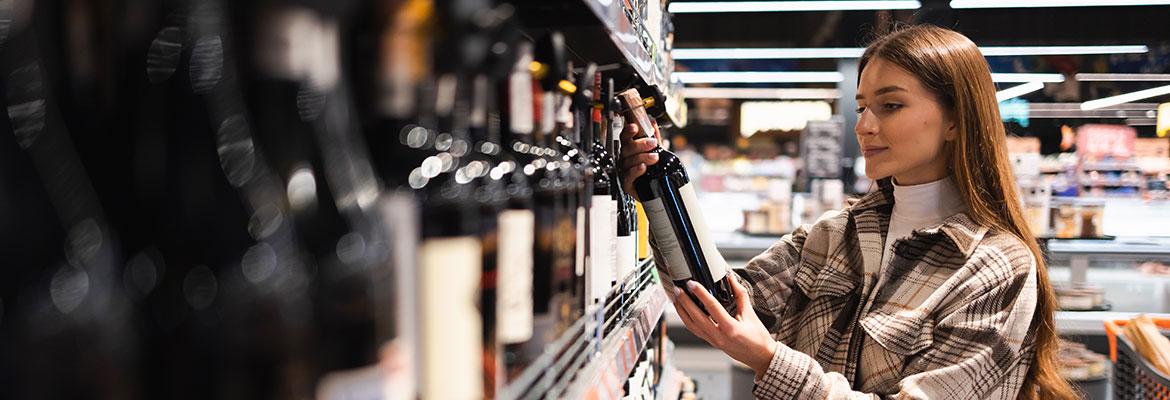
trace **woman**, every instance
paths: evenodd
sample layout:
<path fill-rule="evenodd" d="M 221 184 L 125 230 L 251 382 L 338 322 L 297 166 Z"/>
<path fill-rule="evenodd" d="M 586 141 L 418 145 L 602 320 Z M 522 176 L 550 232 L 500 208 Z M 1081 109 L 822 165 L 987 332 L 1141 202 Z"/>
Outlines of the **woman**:
<path fill-rule="evenodd" d="M 1069 386 L 1060 376 L 1056 362 L 1057 340 L 1053 323 L 1055 301 L 1040 252 L 1026 224 L 1005 147 L 1005 137 L 988 65 L 976 46 L 961 34 L 933 26 L 914 26 L 884 36 L 869 45 L 860 61 L 856 134 L 866 160 L 866 176 L 876 181 L 875 189 L 842 211 L 827 213 L 811 226 L 802 226 L 732 275 L 740 315 L 730 316 L 711 295 L 691 282 L 688 288 L 667 288 L 684 323 L 692 332 L 756 371 L 754 394 L 762 399 L 913 398 L 1001 399 L 1076 398 Z M 654 138 L 633 140 L 637 127 L 629 124 L 623 136 L 622 181 L 630 194 L 633 180 L 657 159 L 646 151 L 654 147 Z M 709 318 L 680 290 L 691 290 L 712 314 Z"/>

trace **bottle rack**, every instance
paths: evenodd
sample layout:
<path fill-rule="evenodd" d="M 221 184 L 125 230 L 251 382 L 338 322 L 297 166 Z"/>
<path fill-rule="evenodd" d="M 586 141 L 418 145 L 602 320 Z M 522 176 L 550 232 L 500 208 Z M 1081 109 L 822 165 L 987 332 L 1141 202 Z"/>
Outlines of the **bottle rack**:
<path fill-rule="evenodd" d="M 673 77 L 674 62 L 667 44 L 661 43 L 644 33 L 646 24 L 662 24 L 663 21 L 648 21 L 644 19 L 635 19 L 636 12 L 627 9 L 627 1 L 619 0 L 583 0 L 597 18 L 618 51 L 634 69 L 644 83 L 657 91 L 656 95 L 663 103 L 666 115 L 674 126 L 681 128 L 687 124 L 687 111 L 683 96 L 683 84 L 677 77 Z M 669 20 L 669 15 L 664 13 L 661 18 Z"/>
<path fill-rule="evenodd" d="M 620 398 L 624 384 L 646 346 L 654 327 L 662 316 L 667 299 L 658 280 L 652 261 L 648 259 L 641 262 L 636 270 L 616 285 L 608 295 L 603 305 L 588 311 L 546 349 L 542 355 L 522 372 L 516 380 L 502 389 L 496 398 L 503 399 L 607 399 Z"/>

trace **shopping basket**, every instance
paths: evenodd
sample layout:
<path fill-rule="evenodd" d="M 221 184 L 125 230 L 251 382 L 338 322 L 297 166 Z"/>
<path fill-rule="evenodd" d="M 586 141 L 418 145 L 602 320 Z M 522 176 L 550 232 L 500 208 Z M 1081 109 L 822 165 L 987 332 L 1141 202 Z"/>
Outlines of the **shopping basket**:
<path fill-rule="evenodd" d="M 1121 400 L 1138 399 L 1151 399 L 1170 400 L 1170 377 L 1158 370 L 1147 360 L 1136 351 L 1130 341 L 1123 335 L 1117 335 L 1128 321 L 1122 320 L 1108 321 L 1104 322 L 1110 349 L 1110 355 L 1113 361 L 1113 399 Z M 1162 329 L 1170 329 L 1170 319 L 1154 319 L 1155 324 Z"/>

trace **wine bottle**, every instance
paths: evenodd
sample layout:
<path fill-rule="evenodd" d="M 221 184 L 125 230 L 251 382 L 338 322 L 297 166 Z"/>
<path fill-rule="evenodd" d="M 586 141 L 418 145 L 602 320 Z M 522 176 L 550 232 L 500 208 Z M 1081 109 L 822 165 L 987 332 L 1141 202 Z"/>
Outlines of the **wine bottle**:
<path fill-rule="evenodd" d="M 634 181 L 634 188 L 644 208 L 656 244 L 662 255 L 660 260 L 670 273 L 675 285 L 685 288 L 687 281 L 694 280 L 706 289 L 734 315 L 734 293 L 731 286 L 728 265 L 719 252 L 710 236 L 694 190 L 680 159 L 671 152 L 658 146 L 650 151 L 659 155 L 659 161 L 648 167 L 645 173 Z M 636 89 L 630 89 L 619 95 L 626 110 L 627 117 L 639 125 L 639 139 L 654 131 L 642 100 Z M 701 308 L 706 309 L 689 290 L 684 290 Z"/>
<path fill-rule="evenodd" d="M 531 154 L 534 122 L 532 77 L 529 68 L 532 58 L 531 43 L 517 38 L 510 46 L 514 47 L 515 58 L 500 91 L 500 104 L 507 107 L 501 114 L 501 132 L 506 139 L 501 140 L 503 161 L 500 166 L 504 191 L 508 195 L 507 208 L 499 214 L 499 258 L 497 274 L 496 336 L 501 345 L 505 381 L 509 382 L 521 373 L 523 369 L 540 355 L 538 351 L 529 351 L 526 345 L 534 337 L 534 265 L 535 237 L 538 237 L 532 179 L 538 172 L 531 164 L 533 158 Z"/>
<path fill-rule="evenodd" d="M 602 118 L 603 109 L 590 106 L 590 121 L 586 143 L 590 150 L 589 167 L 592 171 L 593 187 L 590 208 L 590 266 L 591 270 L 589 281 L 592 290 L 588 299 L 594 303 L 604 303 L 605 297 L 611 290 L 617 278 L 616 266 L 617 262 L 616 226 L 618 213 L 616 196 L 613 190 L 616 179 L 613 174 L 615 170 L 612 158 L 604 145 L 605 125 Z M 596 72 L 591 99 L 595 102 L 600 102 L 602 79 L 600 72 Z"/>

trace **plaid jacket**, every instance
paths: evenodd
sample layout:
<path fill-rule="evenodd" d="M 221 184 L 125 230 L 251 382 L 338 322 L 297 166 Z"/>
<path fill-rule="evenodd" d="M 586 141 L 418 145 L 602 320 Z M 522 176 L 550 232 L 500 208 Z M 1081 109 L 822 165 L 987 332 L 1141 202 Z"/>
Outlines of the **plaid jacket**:
<path fill-rule="evenodd" d="M 911 236 L 893 243 L 894 253 L 888 265 L 879 266 L 893 204 L 892 184 L 884 178 L 876 189 L 845 210 L 827 213 L 812 225 L 801 226 L 733 274 L 750 292 L 755 311 L 779 344 L 766 373 L 758 376 L 752 393 L 759 399 L 850 399 L 854 398 L 969 399 L 1015 399 L 1031 362 L 1033 350 L 1032 322 L 1037 296 L 1035 264 L 1028 247 L 1012 234 L 977 225 L 964 212 L 945 219 L 940 225 L 914 231 Z"/>

